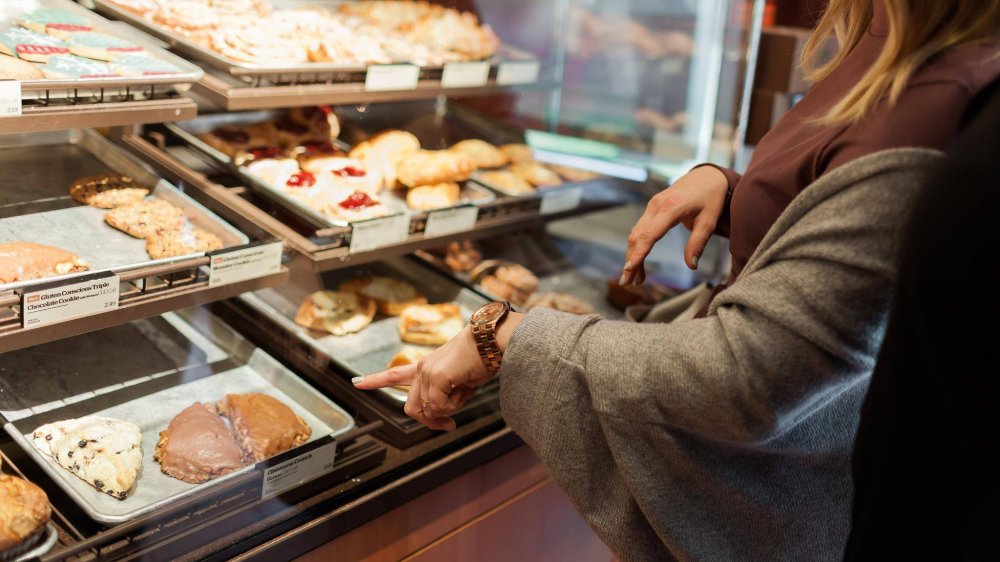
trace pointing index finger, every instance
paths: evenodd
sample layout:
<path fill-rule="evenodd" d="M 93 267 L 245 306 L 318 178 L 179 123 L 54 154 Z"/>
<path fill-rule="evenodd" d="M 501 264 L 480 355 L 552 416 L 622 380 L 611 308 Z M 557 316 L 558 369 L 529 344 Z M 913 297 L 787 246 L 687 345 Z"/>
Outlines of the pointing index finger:
<path fill-rule="evenodd" d="M 352 379 L 354 386 L 359 389 L 366 390 L 371 390 L 398 385 L 410 385 L 416 374 L 417 368 L 417 364 L 410 364 L 397 367 L 375 374 Z"/>

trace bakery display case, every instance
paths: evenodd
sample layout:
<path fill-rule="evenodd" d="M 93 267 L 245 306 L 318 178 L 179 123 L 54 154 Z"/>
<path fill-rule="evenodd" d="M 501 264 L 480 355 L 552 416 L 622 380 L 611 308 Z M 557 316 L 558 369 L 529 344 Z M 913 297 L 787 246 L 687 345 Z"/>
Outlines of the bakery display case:
<path fill-rule="evenodd" d="M 531 1 L 135 0 L 35 0 L 0 4 L 0 71 L 29 73 L 0 79 L 0 112 L 16 105 L 0 122 L 0 486 L 18 490 L 18 503 L 0 497 L 0 531 L 12 512 L 37 514 L 16 538 L 0 544 L 0 560 L 173 560 L 290 559 L 378 526 L 418 499 L 441 490 L 525 449 L 503 420 L 497 382 L 480 388 L 456 416 L 456 431 L 432 432 L 403 413 L 407 387 L 359 392 L 350 379 L 422 359 L 464 327 L 473 311 L 492 300 L 507 299 L 520 311 L 541 307 L 620 319 L 627 305 L 659 300 L 697 281 L 661 265 L 677 256 L 652 256 L 647 272 L 659 288 L 635 291 L 617 286 L 626 233 L 648 196 L 693 161 L 733 162 L 743 126 L 743 93 L 761 1 L 668 2 L 579 0 Z M 545 474 L 528 462 L 468 508 L 427 510 L 466 517 L 427 539 L 405 539 L 407 549 L 370 558 L 401 559 L 501 505 L 527 495 Z M 716 276 L 710 249 L 697 276 Z M 355 550 L 334 551 L 345 559 L 362 558 Z"/>
<path fill-rule="evenodd" d="M 115 23 L 69 0 L 27 0 L 0 4 L 0 78 L 5 87 L 0 98 L 4 98 L 2 133 L 163 122 L 194 117 L 197 105 L 182 94 L 203 76 L 203 71 L 195 65 L 160 48 L 157 42 L 127 26 Z"/>

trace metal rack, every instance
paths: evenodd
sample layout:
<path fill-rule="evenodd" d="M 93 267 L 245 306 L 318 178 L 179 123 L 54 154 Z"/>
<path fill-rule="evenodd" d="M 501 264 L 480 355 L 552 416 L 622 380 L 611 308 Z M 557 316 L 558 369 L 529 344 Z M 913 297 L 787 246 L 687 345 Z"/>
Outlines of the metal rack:
<path fill-rule="evenodd" d="M 22 103 L 22 115 L 0 118 L 0 133 L 17 133 L 99 127 L 110 127 L 186 120 L 197 116 L 197 105 L 192 99 L 181 96 L 167 87 L 150 85 L 139 88 L 132 86 L 108 86 L 93 88 L 74 87 L 71 82 L 64 85 L 55 84 L 45 89 L 26 91 Z"/>
<path fill-rule="evenodd" d="M 0 297 L 0 353 L 31 346 L 160 314 L 177 309 L 234 297 L 242 293 L 282 283 L 290 277 L 287 267 L 277 274 L 209 289 L 208 277 L 203 268 L 208 266 L 210 258 L 206 256 L 193 259 L 121 272 L 118 275 L 121 282 L 119 307 L 114 310 L 87 317 L 51 325 L 43 329 L 24 329 L 21 324 L 21 297 L 13 293 Z"/>
<path fill-rule="evenodd" d="M 123 143 L 156 167 L 164 176 L 195 188 L 215 203 L 211 208 L 226 207 L 283 241 L 307 259 L 313 271 L 325 271 L 408 254 L 422 248 L 428 248 L 459 239 L 480 238 L 540 225 L 545 222 L 625 204 L 636 196 L 625 181 L 609 178 L 588 182 L 580 205 L 570 210 L 548 214 L 541 214 L 542 196 L 515 198 L 500 198 L 481 207 L 474 229 L 444 236 L 429 238 L 423 235 L 424 222 L 420 220 L 411 221 L 409 237 L 403 242 L 373 250 L 350 253 L 351 228 L 319 228 L 306 222 L 241 185 L 226 186 L 189 167 L 162 148 L 137 135 L 125 135 Z"/>

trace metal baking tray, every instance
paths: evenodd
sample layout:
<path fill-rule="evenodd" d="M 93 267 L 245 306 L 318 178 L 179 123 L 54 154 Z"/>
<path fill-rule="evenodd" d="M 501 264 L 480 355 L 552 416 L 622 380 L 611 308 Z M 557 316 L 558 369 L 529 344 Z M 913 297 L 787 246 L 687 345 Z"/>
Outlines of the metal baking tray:
<path fill-rule="evenodd" d="M 143 47 L 149 56 L 163 60 L 175 66 L 180 70 L 179 74 L 126 77 L 120 76 L 95 78 L 30 80 L 21 82 L 23 92 L 40 91 L 48 91 L 58 97 L 58 92 L 50 92 L 61 88 L 74 89 L 99 88 L 120 88 L 159 85 L 169 85 L 176 91 L 185 91 L 202 77 L 203 70 L 187 61 L 162 49 L 147 36 L 127 26 L 112 22 L 70 0 L 19 0 L 15 2 L 0 2 L 0 30 L 18 26 L 17 17 L 38 9 L 56 9 L 68 11 L 88 19 L 95 31 L 122 38 Z"/>
<path fill-rule="evenodd" d="M 205 491 L 267 464 L 266 460 L 202 484 L 189 484 L 163 474 L 152 456 L 160 433 L 179 412 L 196 401 L 212 403 L 231 393 L 260 392 L 274 397 L 285 403 L 313 429 L 309 442 L 283 455 L 304 454 L 354 428 L 354 420 L 350 415 L 266 353 L 250 344 L 225 324 L 203 309 L 190 309 L 164 315 L 155 322 L 136 327 L 126 341 L 114 340 L 101 345 L 101 349 L 84 349 L 87 354 L 101 353 L 106 364 L 128 364 L 132 356 L 131 344 L 144 345 L 143 340 L 168 340 L 170 346 L 185 338 L 187 348 L 199 359 L 192 364 L 148 375 L 141 370 L 131 373 L 138 378 L 129 379 L 127 367 L 119 369 L 123 379 L 113 386 L 97 389 L 75 396 L 67 395 L 54 402 L 34 406 L 27 412 L 0 412 L 9 422 L 3 427 L 21 448 L 39 464 L 46 474 L 94 520 L 109 525 L 120 524 L 150 513 L 179 500 Z M 131 495 L 120 501 L 98 491 L 35 449 L 29 438 L 34 429 L 42 424 L 94 414 L 126 420 L 139 426 L 143 433 L 141 474 Z M 11 368 L 32 359 L 51 362 L 65 358 L 49 356 L 44 345 L 0 359 Z"/>
<path fill-rule="evenodd" d="M 251 187 L 292 210 L 300 217 L 323 226 L 346 227 L 352 223 L 333 219 L 324 215 L 259 179 L 244 168 L 236 166 L 230 157 L 199 139 L 196 135 L 206 133 L 224 125 L 234 125 L 255 123 L 272 119 L 278 116 L 278 111 L 258 111 L 243 113 L 231 113 L 205 116 L 185 122 L 163 125 L 191 146 L 207 155 L 230 171 L 236 174 Z M 496 198 L 491 192 L 472 182 L 461 182 L 460 197 L 455 206 L 471 204 L 477 206 L 486 205 Z M 426 216 L 426 212 L 412 210 L 406 205 L 405 197 L 395 190 L 385 190 L 377 196 L 389 209 L 399 214 L 406 214 L 412 217 Z M 336 145 L 348 152 L 351 146 L 339 140 Z"/>
<path fill-rule="evenodd" d="M 68 195 L 68 188 L 74 180 L 86 176 L 110 172 L 126 174 L 151 188 L 151 196 L 171 202 L 183 209 L 191 224 L 219 236 L 225 248 L 249 243 L 248 237 L 167 182 L 159 178 L 137 160 L 92 130 L 72 130 L 47 133 L 0 135 L 0 242 L 23 240 L 55 246 L 75 253 L 89 263 L 91 272 L 104 270 L 119 271 L 204 256 L 203 252 L 171 258 L 151 259 L 145 249 L 145 241 L 130 236 L 106 224 L 103 219 L 107 211 L 74 202 Z M 0 285 L 0 292 L 36 283 L 71 277 L 70 275 Z"/>
<path fill-rule="evenodd" d="M 326 356 L 353 376 L 369 375 L 386 369 L 392 357 L 405 346 L 422 347 L 402 342 L 399 334 L 397 317 L 376 317 L 373 323 L 360 332 L 344 336 L 325 335 L 298 325 L 294 321 L 298 308 L 311 292 L 322 289 L 336 289 L 344 280 L 367 275 L 384 275 L 411 283 L 427 296 L 428 302 L 433 304 L 451 302 L 459 304 L 464 318 L 468 320 L 473 312 L 489 301 L 481 295 L 464 287 L 449 277 L 445 277 L 409 258 L 397 258 L 350 270 L 337 270 L 317 275 L 309 285 L 289 283 L 278 287 L 241 295 L 240 299 L 270 318 L 285 330 L 291 333 L 318 353 Z M 383 396 L 400 403 L 406 402 L 407 393 L 395 387 L 381 390 Z"/>
<path fill-rule="evenodd" d="M 607 256 L 596 254 L 603 249 L 579 244 L 565 243 L 539 231 L 534 231 L 476 241 L 484 259 L 500 259 L 519 264 L 534 273 L 539 279 L 538 293 L 559 292 L 574 296 L 593 306 L 598 314 L 610 319 L 619 319 L 623 317 L 622 311 L 614 307 L 607 299 L 607 281 L 615 271 L 620 272 L 620 253 L 610 252 Z M 471 286 L 494 301 L 499 299 L 471 281 L 469 273 L 453 272 L 434 253 L 419 249 L 415 255 L 441 272 Z M 600 265 L 610 265 L 606 272 Z"/>
<path fill-rule="evenodd" d="M 179 34 L 150 20 L 122 8 L 110 0 L 93 0 L 96 10 L 126 22 L 164 41 L 176 51 L 225 71 L 234 76 L 257 76 L 277 74 L 286 74 L 292 76 L 298 73 L 342 73 L 365 72 L 369 65 L 326 62 L 283 64 L 258 64 L 234 60 L 210 49 L 204 47 Z M 349 3 L 342 0 L 272 0 L 271 4 L 277 9 L 318 8 L 334 11 L 339 5 Z M 427 70 L 441 69 L 444 65 L 421 65 L 413 63 Z M 524 56 L 524 52 L 514 48 L 511 52 Z M 402 58 L 393 62 L 398 63 L 412 63 Z M 495 56 L 490 60 L 491 64 L 498 62 L 498 58 Z"/>

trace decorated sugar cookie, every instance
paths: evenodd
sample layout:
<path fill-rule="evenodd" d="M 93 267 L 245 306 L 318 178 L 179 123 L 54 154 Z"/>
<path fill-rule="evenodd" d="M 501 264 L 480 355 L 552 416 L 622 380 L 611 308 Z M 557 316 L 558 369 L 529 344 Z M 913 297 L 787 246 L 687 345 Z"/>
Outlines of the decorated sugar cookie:
<path fill-rule="evenodd" d="M 39 9 L 19 17 L 18 23 L 27 29 L 40 33 L 45 33 L 64 40 L 74 33 L 93 31 L 89 20 L 77 14 L 65 10 L 51 9 Z"/>
<path fill-rule="evenodd" d="M 115 58 L 111 65 L 112 70 L 124 76 L 148 76 L 178 74 L 182 72 L 180 68 L 160 59 L 149 56 L 127 54 Z"/>
<path fill-rule="evenodd" d="M 32 62 L 46 62 L 51 55 L 69 54 L 69 49 L 63 41 L 47 35 L 21 28 L 11 28 L 0 32 L 0 52 Z"/>
<path fill-rule="evenodd" d="M 82 32 L 74 34 L 67 39 L 67 43 L 72 54 L 88 58 L 110 61 L 122 55 L 133 55 L 145 53 L 145 48 L 123 39 L 102 33 L 92 32 Z"/>
<path fill-rule="evenodd" d="M 56 79 L 100 78 L 105 77 L 121 76 L 105 63 L 73 55 L 60 55 L 50 57 L 48 63 L 38 66 L 47 79 Z"/>

